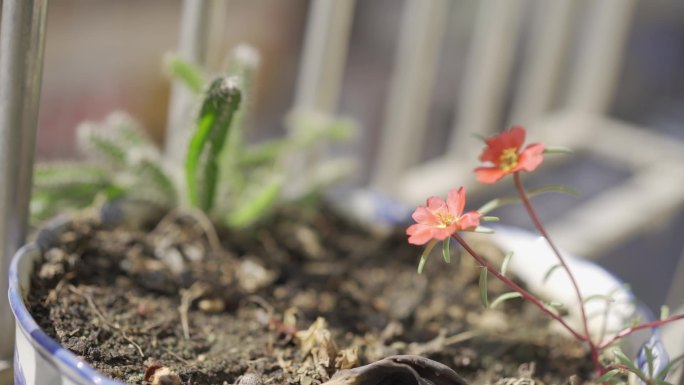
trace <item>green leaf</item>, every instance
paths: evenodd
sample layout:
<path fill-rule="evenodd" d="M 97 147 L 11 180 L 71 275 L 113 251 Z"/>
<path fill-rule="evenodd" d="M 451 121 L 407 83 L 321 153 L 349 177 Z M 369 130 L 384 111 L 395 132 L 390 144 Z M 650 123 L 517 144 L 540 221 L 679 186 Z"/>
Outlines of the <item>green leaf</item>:
<path fill-rule="evenodd" d="M 501 198 L 495 198 L 486 203 L 477 210 L 483 216 L 500 207 L 511 204 L 520 203 L 521 199 L 518 197 L 505 197 Z M 548 192 L 557 192 L 566 193 L 575 196 L 580 196 L 579 192 L 569 187 L 562 185 L 551 185 L 529 190 L 527 193 L 529 198 Z"/>
<path fill-rule="evenodd" d="M 157 148 L 143 129 L 139 122 L 126 113 L 122 112 L 113 112 L 107 116 L 102 125 L 101 129 L 105 131 L 111 132 L 115 140 L 121 145 L 126 148 L 145 147 L 158 154 Z"/>
<path fill-rule="evenodd" d="M 555 264 L 557 265 L 553 265 L 545 274 L 541 282 L 545 284 L 553 273 L 553 272 L 559 268 L 562 268 L 562 264 Z"/>
<path fill-rule="evenodd" d="M 477 210 L 483 216 L 496 209 L 503 206 L 520 202 L 520 199 L 516 197 L 508 197 L 506 198 L 497 198 L 493 199 L 486 203 Z"/>
<path fill-rule="evenodd" d="M 653 378 L 654 374 L 654 357 L 652 349 L 648 346 L 644 346 L 643 348 L 645 353 L 648 371 L 648 378 Z"/>
<path fill-rule="evenodd" d="M 276 180 L 264 186 L 260 191 L 253 195 L 248 197 L 247 201 L 243 202 L 233 211 L 229 214 L 228 221 L 228 225 L 235 228 L 245 227 L 255 222 L 266 214 L 273 206 L 282 191 L 282 181 Z"/>
<path fill-rule="evenodd" d="M 133 168 L 139 177 L 141 182 L 157 191 L 157 195 L 161 195 L 168 205 L 173 206 L 177 204 L 178 200 L 178 194 L 175 185 L 169 176 L 162 169 L 160 164 L 155 159 L 139 159 L 137 167 Z"/>
<path fill-rule="evenodd" d="M 489 308 L 488 293 L 488 276 L 487 278 L 488 272 L 485 267 L 481 267 L 481 269 L 479 281 L 480 297 L 482 305 L 486 308 Z"/>
<path fill-rule="evenodd" d="M 550 301 L 548 302 L 544 302 L 544 303 L 548 309 L 554 312 L 559 315 L 563 313 L 565 309 L 565 305 L 561 303 L 556 301 Z"/>
<path fill-rule="evenodd" d="M 338 118 L 325 114 L 308 110 L 296 110 L 287 115 L 286 122 L 289 129 L 288 134 L 294 145 L 293 148 L 299 150 L 308 149 L 323 140 L 338 141 L 345 141 L 350 139 L 358 130 L 358 126 L 356 122 L 348 119 Z"/>
<path fill-rule="evenodd" d="M 217 159 L 221 152 L 233 117 L 240 104 L 241 94 L 234 78 L 223 77 L 215 80 L 211 85 L 205 97 L 197 122 L 197 128 L 190 142 L 186 160 L 186 186 L 190 203 L 208 213 L 213 206 L 216 189 L 218 172 Z"/>
<path fill-rule="evenodd" d="M 477 226 L 476 228 L 471 231 L 478 233 L 493 234 L 495 231 L 493 229 L 481 226 Z"/>
<path fill-rule="evenodd" d="M 241 157 L 239 159 L 238 167 L 252 167 L 272 163 L 284 152 L 287 146 L 287 142 L 284 140 L 272 140 L 264 143 L 257 144 L 249 148 L 243 149 Z"/>
<path fill-rule="evenodd" d="M 600 384 L 606 382 L 610 382 L 611 379 L 622 372 L 621 371 L 620 369 L 612 369 L 604 374 L 595 381 L 595 383 Z"/>
<path fill-rule="evenodd" d="M 615 301 L 613 297 L 609 295 L 599 294 L 594 294 L 583 298 L 583 303 L 588 303 L 597 300 L 602 300 L 608 303 L 611 303 Z"/>
<path fill-rule="evenodd" d="M 637 367 L 631 359 L 626 356 L 623 352 L 618 349 L 614 349 L 613 353 L 620 363 L 629 369 L 629 370 L 642 378 L 646 377 L 644 373 Z"/>
<path fill-rule="evenodd" d="M 528 196 L 533 197 L 544 193 L 551 192 L 557 192 L 564 193 L 575 196 L 580 196 L 581 194 L 577 191 L 567 186 L 563 185 L 549 185 L 533 189 L 528 191 Z"/>
<path fill-rule="evenodd" d="M 560 146 L 545 146 L 543 153 L 544 154 L 572 154 L 573 150 L 569 148 Z"/>
<path fill-rule="evenodd" d="M 419 263 L 417 270 L 418 274 L 422 274 L 425 264 L 426 263 L 430 253 L 438 241 L 433 239 L 428 244 L 421 255 Z"/>
<path fill-rule="evenodd" d="M 204 81 L 199 67 L 188 61 L 182 59 L 176 55 L 167 55 L 165 58 L 165 66 L 169 74 L 174 78 L 179 80 L 192 91 L 198 95 L 202 92 L 204 85 Z"/>
<path fill-rule="evenodd" d="M 500 218 L 495 216 L 483 216 L 479 219 L 483 222 L 499 222 L 500 220 Z"/>
<path fill-rule="evenodd" d="M 240 86 L 241 96 L 240 109 L 235 112 L 227 138 L 225 148 L 220 155 L 218 162 L 220 169 L 221 180 L 220 191 L 222 195 L 239 194 L 245 188 L 250 177 L 247 170 L 243 168 L 243 161 L 247 148 L 244 137 L 247 127 L 246 122 L 251 111 L 254 97 L 254 84 L 260 60 L 259 52 L 252 46 L 245 44 L 238 44 L 231 52 L 228 61 L 228 73 Z M 271 163 L 276 159 L 272 158 Z"/>
<path fill-rule="evenodd" d="M 514 254 L 514 252 L 513 251 L 509 251 L 505 256 L 502 262 L 501 269 L 501 273 L 504 277 L 505 276 L 507 272 L 508 266 Z"/>
<path fill-rule="evenodd" d="M 52 163 L 48 164 L 39 164 L 34 168 L 33 179 L 33 183 L 34 189 L 45 191 L 59 191 L 77 185 L 97 185 L 101 186 L 107 184 L 110 178 L 101 166 L 82 163 Z"/>
<path fill-rule="evenodd" d="M 97 124 L 93 122 L 86 122 L 81 124 L 77 128 L 77 135 L 79 139 L 79 146 L 80 150 L 86 153 L 91 157 L 105 161 L 112 167 L 121 169 L 127 166 L 127 149 L 125 145 L 114 139 L 113 132 L 106 132 Z"/>
<path fill-rule="evenodd" d="M 478 133 L 473 132 L 469 133 L 475 138 L 481 140 L 482 142 L 486 142 L 487 139 L 488 138 L 483 135 Z"/>
<path fill-rule="evenodd" d="M 331 159 L 322 160 L 317 163 L 310 172 L 309 179 L 307 184 L 310 191 L 318 191 L 330 186 L 352 175 L 357 168 L 358 165 L 357 160 L 350 157 L 339 157 Z"/>
<path fill-rule="evenodd" d="M 669 363 L 658 373 L 657 378 L 659 380 L 664 380 L 671 370 L 673 369 L 684 361 L 684 354 L 682 354 L 673 359 L 671 359 Z"/>
<path fill-rule="evenodd" d="M 443 242 L 443 251 L 442 249 L 443 258 L 446 263 L 450 263 L 451 262 L 450 251 L 450 238 L 446 238 Z"/>
<path fill-rule="evenodd" d="M 660 320 L 663 320 L 669 317 L 670 315 L 670 310 L 668 306 L 666 305 L 662 305 L 660 309 Z"/>
<path fill-rule="evenodd" d="M 511 299 L 523 297 L 522 296 L 519 292 L 508 292 L 503 294 L 502 294 L 495 299 L 490 305 L 490 308 L 494 308 L 499 304 Z"/>

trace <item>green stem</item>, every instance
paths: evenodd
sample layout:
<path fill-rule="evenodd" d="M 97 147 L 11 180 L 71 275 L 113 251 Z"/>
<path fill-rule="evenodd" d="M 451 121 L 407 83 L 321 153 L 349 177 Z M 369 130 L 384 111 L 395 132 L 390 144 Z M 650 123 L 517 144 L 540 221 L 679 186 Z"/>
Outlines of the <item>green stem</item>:
<path fill-rule="evenodd" d="M 509 278 L 500 273 L 492 264 L 473 250 L 458 233 L 454 233 L 452 236 L 479 264 L 481 266 L 487 269 L 487 271 L 495 276 L 510 288 L 515 291 L 521 294 L 522 297 L 537 306 L 542 311 L 557 321 L 562 325 L 577 339 L 581 341 L 585 341 L 586 337 L 577 332 L 558 315 L 548 309 L 548 307 L 535 296 L 522 288 Z"/>
<path fill-rule="evenodd" d="M 602 374 L 605 371 L 599 360 L 599 351 L 596 345 L 592 340 L 588 325 L 588 321 L 579 287 L 576 280 L 565 259 L 549 236 L 545 228 L 541 222 L 528 197 L 520 177 L 520 172 L 514 172 L 514 180 L 515 186 L 528 213 L 538 232 L 544 237 L 556 256 L 569 277 L 579 304 L 581 319 L 585 334 L 585 340 L 591 349 L 592 360 L 597 371 Z"/>

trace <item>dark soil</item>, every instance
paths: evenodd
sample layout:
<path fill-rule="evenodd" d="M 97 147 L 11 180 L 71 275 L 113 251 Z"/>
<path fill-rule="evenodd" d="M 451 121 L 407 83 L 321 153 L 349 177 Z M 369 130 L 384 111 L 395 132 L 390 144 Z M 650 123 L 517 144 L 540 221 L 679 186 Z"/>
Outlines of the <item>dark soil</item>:
<path fill-rule="evenodd" d="M 549 321 L 536 309 L 516 299 L 497 309 L 483 311 L 477 285 L 480 270 L 464 255 L 447 266 L 435 252 L 421 276 L 415 272 L 421 248 L 408 245 L 402 229 L 383 235 L 374 234 L 322 208 L 305 212 L 284 209 L 265 225 L 243 232 L 218 231 L 219 245 L 208 224 L 190 215 L 171 214 L 155 226 L 142 230 L 103 227 L 90 220 L 77 221 L 73 229 L 61 235 L 60 245 L 46 252 L 44 265 L 37 267 L 29 300 L 30 310 L 41 326 L 60 343 L 109 376 L 134 384 L 145 384 L 145 371 L 153 365 L 165 366 L 178 373 L 184 384 L 234 384 L 246 373 L 266 384 L 317 384 L 328 380 L 337 370 L 366 364 L 394 354 L 418 354 L 448 365 L 474 384 L 512 383 L 582 384 L 592 367 L 586 351 L 580 344 L 548 331 Z M 499 251 L 480 241 L 477 248 L 492 258 L 502 258 Z M 498 282 L 490 281 L 490 297 L 507 290 Z"/>

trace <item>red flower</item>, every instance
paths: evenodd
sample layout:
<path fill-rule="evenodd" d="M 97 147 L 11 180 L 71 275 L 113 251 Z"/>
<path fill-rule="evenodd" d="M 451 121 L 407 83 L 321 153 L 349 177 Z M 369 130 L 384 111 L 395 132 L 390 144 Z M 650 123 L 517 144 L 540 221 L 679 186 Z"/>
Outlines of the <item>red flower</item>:
<path fill-rule="evenodd" d="M 441 198 L 434 196 L 427 199 L 426 206 L 419 206 L 411 216 L 417 223 L 408 227 L 407 232 L 409 236 L 408 242 L 417 245 L 424 245 L 432 239 L 441 240 L 445 240 L 458 230 L 471 230 L 479 225 L 480 213 L 473 211 L 463 214 L 465 203 L 465 189 L 462 187 L 458 189 L 449 190 L 446 202 Z"/>
<path fill-rule="evenodd" d="M 486 140 L 487 145 L 480 156 L 480 160 L 484 162 L 491 162 L 495 166 L 483 167 L 479 167 L 475 169 L 478 181 L 490 184 L 497 182 L 506 175 L 523 170 L 529 172 L 533 171 L 542 163 L 543 159 L 542 154 L 544 150 L 544 145 L 540 143 L 530 144 L 521 152 L 520 150 L 525 140 L 526 133 L 524 128 L 520 126 L 514 126 L 509 130 Z"/>

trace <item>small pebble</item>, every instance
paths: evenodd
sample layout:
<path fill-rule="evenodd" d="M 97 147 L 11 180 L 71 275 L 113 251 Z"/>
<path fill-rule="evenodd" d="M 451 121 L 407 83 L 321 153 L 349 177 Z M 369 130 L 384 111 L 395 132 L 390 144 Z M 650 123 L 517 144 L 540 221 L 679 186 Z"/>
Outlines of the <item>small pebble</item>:
<path fill-rule="evenodd" d="M 238 380 L 236 385 L 263 385 L 263 381 L 261 377 L 258 375 L 251 373 L 247 374 L 245 374 L 241 376 Z"/>
<path fill-rule="evenodd" d="M 223 300 L 216 298 L 211 299 L 203 299 L 198 302 L 198 308 L 202 311 L 206 313 L 218 313 L 222 312 L 225 308 L 225 304 Z"/>
<path fill-rule="evenodd" d="M 169 368 L 164 366 L 156 369 L 150 376 L 149 380 L 152 385 L 181 385 L 181 381 L 179 376 Z"/>

